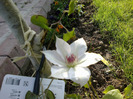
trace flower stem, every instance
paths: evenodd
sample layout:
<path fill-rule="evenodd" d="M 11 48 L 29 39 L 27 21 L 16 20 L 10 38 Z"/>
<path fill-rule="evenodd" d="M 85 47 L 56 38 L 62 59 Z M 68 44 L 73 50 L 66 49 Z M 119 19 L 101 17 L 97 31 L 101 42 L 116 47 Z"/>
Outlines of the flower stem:
<path fill-rule="evenodd" d="M 50 83 L 46 89 L 47 90 L 48 90 L 54 79 L 52 77 L 52 81 L 51 79 Z M 48 91 L 46 91 L 45 94 L 46 97 Z"/>
<path fill-rule="evenodd" d="M 60 25 L 62 25 L 64 29 L 68 32 L 70 31 L 60 22 Z"/>
<path fill-rule="evenodd" d="M 62 15 L 58 22 L 56 22 L 52 24 L 51 24 L 50 28 L 52 28 L 52 26 L 58 24 L 62 25 L 64 29 L 68 32 L 70 31 L 61 23 L 61 21 L 64 15 L 67 11 L 64 10 Z"/>
<path fill-rule="evenodd" d="M 54 31 L 52 35 L 52 36 L 47 47 L 47 51 L 49 49 L 53 39 L 54 39 L 55 33 Z"/>
<path fill-rule="evenodd" d="M 89 93 L 88 98 L 93 99 L 93 94 L 92 93 Z M 90 86 L 88 81 L 88 84 L 87 84 L 90 92 L 91 92 Z M 94 98 L 95 99 L 95 95 Z"/>
<path fill-rule="evenodd" d="M 97 98 L 98 99 L 99 99 L 99 97 L 95 89 L 92 84 L 89 83 L 90 88 L 91 87 L 95 94 Z"/>

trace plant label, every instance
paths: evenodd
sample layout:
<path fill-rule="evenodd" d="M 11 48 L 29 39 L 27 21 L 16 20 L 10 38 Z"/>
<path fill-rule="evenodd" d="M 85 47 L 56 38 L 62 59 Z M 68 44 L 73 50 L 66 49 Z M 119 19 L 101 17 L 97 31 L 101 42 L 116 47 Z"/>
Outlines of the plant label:
<path fill-rule="evenodd" d="M 33 90 L 35 78 L 33 77 L 29 77 L 23 76 L 13 75 L 7 74 L 4 78 L 1 89 L 0 94 L 0 99 L 25 99 L 25 96 L 28 91 L 31 91 L 32 93 Z M 52 91 L 55 97 L 55 99 L 64 99 L 65 83 L 64 81 L 60 80 L 53 80 L 53 81 L 50 86 L 49 89 L 51 91 Z M 52 79 L 40 78 L 40 94 L 43 95 L 45 94 L 43 93 L 50 83 Z"/>

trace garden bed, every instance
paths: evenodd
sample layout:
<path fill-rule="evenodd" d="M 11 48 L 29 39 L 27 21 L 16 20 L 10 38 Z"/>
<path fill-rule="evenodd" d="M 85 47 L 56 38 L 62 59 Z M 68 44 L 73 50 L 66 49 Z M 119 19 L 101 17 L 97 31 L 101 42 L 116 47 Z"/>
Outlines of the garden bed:
<path fill-rule="evenodd" d="M 117 67 L 117 64 L 114 57 L 112 57 L 112 54 L 110 50 L 109 43 L 109 39 L 111 38 L 106 38 L 100 31 L 99 25 L 97 24 L 96 23 L 94 19 L 92 19 L 93 16 L 95 11 L 97 10 L 94 5 L 93 5 L 91 0 L 81 0 L 80 3 L 85 5 L 83 9 L 82 9 L 84 13 L 83 15 L 79 16 L 75 14 L 71 15 L 68 17 L 67 17 L 69 21 L 69 27 L 67 24 L 68 29 L 72 31 L 72 27 L 74 27 L 76 32 L 76 39 L 80 38 L 84 38 L 87 44 L 88 50 L 90 52 L 94 52 L 100 54 L 106 59 L 110 62 L 115 70 L 112 70 L 112 71 L 105 65 L 101 62 L 98 62 L 97 64 L 89 66 L 88 68 L 91 70 L 91 77 L 92 75 L 91 81 L 94 88 L 98 94 L 98 95 L 100 98 L 104 96 L 103 92 L 108 85 L 112 85 L 117 89 L 118 89 L 122 92 L 123 92 L 125 87 L 129 84 L 125 76 L 123 71 L 118 69 Z M 93 94 L 95 96 L 92 88 L 90 88 L 88 89 L 83 87 L 81 88 L 77 85 L 73 86 L 73 85 L 72 81 L 66 81 L 66 86 L 65 90 L 67 94 L 73 94 L 73 93 L 82 95 L 83 99 L 88 99 L 87 94 L 90 98 Z M 52 20 L 57 21 L 58 19 L 58 17 L 57 17 L 60 12 L 61 11 L 55 11 L 55 1 L 52 5 L 52 9 L 48 14 L 49 23 L 51 24 L 54 21 Z M 54 49 L 53 45 L 50 47 Z M 64 21 L 64 25 L 66 24 Z M 74 19 L 74 20 L 71 19 L 75 18 Z M 60 35 L 62 34 L 57 34 Z M 106 32 L 108 32 L 107 30 Z M 71 42 L 70 40 L 69 42 Z M 117 69 L 115 69 L 116 67 Z"/>

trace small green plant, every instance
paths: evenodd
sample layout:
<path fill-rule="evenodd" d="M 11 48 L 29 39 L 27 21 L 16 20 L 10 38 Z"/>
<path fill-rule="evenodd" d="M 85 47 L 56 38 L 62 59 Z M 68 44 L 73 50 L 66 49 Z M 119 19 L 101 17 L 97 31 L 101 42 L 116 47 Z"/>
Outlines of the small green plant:
<path fill-rule="evenodd" d="M 58 0 L 60 1 L 58 1 L 54 1 L 54 4 L 52 5 L 54 10 L 58 12 L 56 12 L 58 15 L 57 19 L 56 17 L 57 21 L 57 22 L 52 23 L 49 27 L 48 22 L 48 20 L 44 17 L 40 15 L 33 15 L 31 18 L 31 22 L 34 24 L 39 26 L 45 30 L 47 30 L 47 34 L 45 38 L 46 38 L 45 42 L 47 42 L 47 40 L 51 40 L 55 39 L 53 38 L 55 34 L 56 35 L 60 36 L 62 35 L 64 40 L 67 41 L 71 39 L 72 39 L 76 38 L 75 31 L 74 27 L 70 32 L 68 28 L 70 28 L 71 27 L 69 22 L 74 21 L 73 20 L 71 17 L 71 21 L 70 21 L 69 16 L 73 14 L 74 14 L 75 10 L 76 10 L 75 7 L 78 6 L 78 9 L 77 9 L 80 14 L 81 12 L 82 5 L 81 7 L 81 5 L 77 5 L 78 1 L 79 0 L 70 0 L 69 6 L 68 3 L 69 0 L 63 1 Z M 60 33 L 61 29 L 64 29 L 65 31 L 65 33 L 61 34 Z M 49 39 L 49 37 L 53 37 L 51 38 Z"/>
<path fill-rule="evenodd" d="M 42 95 L 37 95 L 29 91 L 26 93 L 25 99 L 55 99 L 55 97 L 52 91 L 51 91 L 47 89 L 46 88 L 45 93 L 47 95 L 43 96 L 42 97 L 43 93 Z"/>
<path fill-rule="evenodd" d="M 133 99 L 133 95 L 132 84 L 130 84 L 124 89 L 124 93 L 122 95 L 119 90 L 114 88 L 112 85 L 108 86 L 103 92 L 105 94 L 102 99 Z"/>

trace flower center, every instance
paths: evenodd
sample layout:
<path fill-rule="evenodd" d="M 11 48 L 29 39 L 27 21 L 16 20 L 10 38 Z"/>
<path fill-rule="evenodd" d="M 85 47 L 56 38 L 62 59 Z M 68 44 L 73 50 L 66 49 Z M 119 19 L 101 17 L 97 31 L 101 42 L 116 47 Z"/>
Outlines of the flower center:
<path fill-rule="evenodd" d="M 69 64 L 73 64 L 76 58 L 77 57 L 73 54 L 72 54 L 68 57 L 67 55 L 66 57 L 68 65 Z"/>

